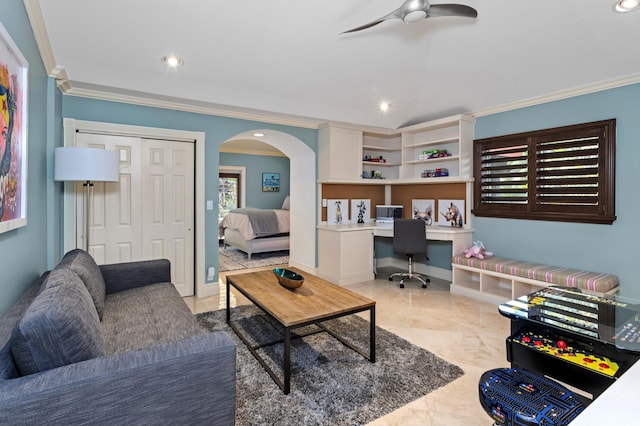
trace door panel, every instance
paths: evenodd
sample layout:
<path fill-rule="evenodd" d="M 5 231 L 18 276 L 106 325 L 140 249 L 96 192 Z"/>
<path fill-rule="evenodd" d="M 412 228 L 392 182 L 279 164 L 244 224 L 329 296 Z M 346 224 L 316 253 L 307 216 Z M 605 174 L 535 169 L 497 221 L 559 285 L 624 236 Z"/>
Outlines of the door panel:
<path fill-rule="evenodd" d="M 159 141 L 160 140 L 143 140 L 143 167 L 144 171 L 142 197 L 144 205 L 150 208 L 143 208 L 143 233 L 146 237 L 143 243 L 143 253 L 147 255 L 171 259 L 172 269 L 172 281 L 182 295 L 193 294 L 194 248 L 194 172 L 195 168 L 193 143 Z"/>

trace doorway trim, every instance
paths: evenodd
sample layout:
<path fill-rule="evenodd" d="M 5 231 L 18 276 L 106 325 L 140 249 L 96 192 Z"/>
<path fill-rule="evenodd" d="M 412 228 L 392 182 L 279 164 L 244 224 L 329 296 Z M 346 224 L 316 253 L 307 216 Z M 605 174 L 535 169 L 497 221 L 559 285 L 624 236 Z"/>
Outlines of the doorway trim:
<path fill-rule="evenodd" d="M 154 139 L 164 139 L 190 142 L 195 143 L 195 202 L 194 206 L 195 220 L 195 240 L 194 292 L 197 297 L 204 297 L 217 293 L 205 285 L 205 152 L 205 132 L 200 132 L 148 127 L 79 120 L 68 118 L 63 118 L 64 146 L 76 146 L 76 136 L 77 132 L 93 133 L 110 135 L 129 136 Z M 62 206 L 63 226 L 63 254 L 76 247 L 76 221 L 75 206 L 76 202 L 75 183 L 71 182 L 64 182 Z"/>
<path fill-rule="evenodd" d="M 286 132 L 263 128 L 259 128 L 240 133 L 224 141 L 223 143 L 238 140 L 250 140 L 262 142 L 275 147 L 290 159 L 290 175 L 296 178 L 290 180 L 290 194 L 291 198 L 290 221 L 290 248 L 289 265 L 310 273 L 316 273 L 316 199 L 316 153 L 300 139 Z M 265 136 L 254 136 L 255 133 L 261 133 Z"/>

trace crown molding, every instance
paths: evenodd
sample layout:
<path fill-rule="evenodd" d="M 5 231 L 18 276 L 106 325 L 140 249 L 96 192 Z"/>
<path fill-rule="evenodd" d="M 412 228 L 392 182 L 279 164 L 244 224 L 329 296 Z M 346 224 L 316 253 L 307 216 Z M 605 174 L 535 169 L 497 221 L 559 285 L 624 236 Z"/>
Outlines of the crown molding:
<path fill-rule="evenodd" d="M 251 109 L 189 100 L 185 99 L 154 96 L 155 95 L 99 86 L 91 86 L 83 87 L 70 81 L 68 86 L 64 92 L 66 95 L 96 99 L 168 109 L 201 114 L 219 116 L 295 127 L 316 129 L 324 120 L 289 115 Z"/>
<path fill-rule="evenodd" d="M 556 101 L 616 88 L 634 84 L 640 83 L 640 74 L 637 74 L 625 77 L 565 90 L 542 96 L 479 110 L 468 114 L 474 117 L 478 117 L 490 115 L 509 111 Z"/>
<path fill-rule="evenodd" d="M 23 0 L 24 5 L 28 16 L 41 57 L 46 71 L 49 76 L 54 77 L 53 73 L 56 68 L 56 63 L 53 51 L 48 35 L 44 21 L 39 0 Z"/>

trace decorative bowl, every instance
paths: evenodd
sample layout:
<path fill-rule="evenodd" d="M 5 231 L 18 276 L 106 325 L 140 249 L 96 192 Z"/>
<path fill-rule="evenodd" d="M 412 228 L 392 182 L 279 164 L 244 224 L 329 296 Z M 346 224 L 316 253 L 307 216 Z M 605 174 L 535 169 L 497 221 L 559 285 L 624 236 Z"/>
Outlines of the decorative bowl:
<path fill-rule="evenodd" d="M 276 268 L 272 270 L 281 285 L 289 289 L 295 289 L 299 287 L 303 284 L 304 280 L 303 276 L 293 271 L 283 268 Z"/>

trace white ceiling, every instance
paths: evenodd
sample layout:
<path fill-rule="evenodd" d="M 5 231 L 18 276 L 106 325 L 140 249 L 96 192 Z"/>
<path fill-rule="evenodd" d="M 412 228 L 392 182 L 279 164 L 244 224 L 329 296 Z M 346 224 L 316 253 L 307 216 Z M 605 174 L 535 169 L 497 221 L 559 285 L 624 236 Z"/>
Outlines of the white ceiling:
<path fill-rule="evenodd" d="M 311 127 L 327 120 L 387 128 L 393 128 L 459 113 L 482 113 L 597 88 L 640 82 L 640 58 L 637 43 L 640 38 L 640 10 L 625 14 L 614 13 L 614 0 L 459 0 L 478 10 L 478 18 L 432 18 L 409 25 L 395 19 L 354 34 L 340 35 L 342 31 L 373 21 L 398 7 L 404 0 L 254 0 L 232 1 L 208 0 L 24 0 L 49 74 L 69 80 L 62 87 L 69 93 L 170 101 L 194 106 L 194 110 L 217 110 L 248 117 L 259 117 L 262 110 L 275 120 L 293 117 Z M 160 58 L 172 52 L 184 58 L 184 66 L 172 71 L 161 64 Z M 389 100 L 392 109 L 385 115 L 377 110 L 379 100 Z"/>

